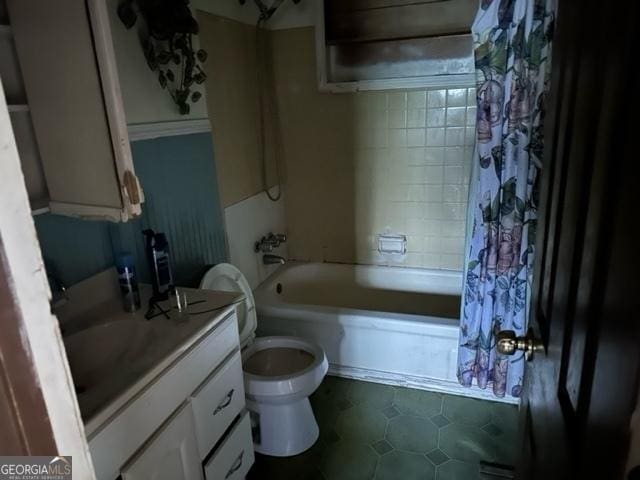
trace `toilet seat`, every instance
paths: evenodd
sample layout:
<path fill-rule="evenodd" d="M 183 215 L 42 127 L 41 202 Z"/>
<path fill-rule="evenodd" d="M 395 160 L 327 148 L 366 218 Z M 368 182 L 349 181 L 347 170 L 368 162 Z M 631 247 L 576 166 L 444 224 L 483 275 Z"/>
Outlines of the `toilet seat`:
<path fill-rule="evenodd" d="M 257 317 L 256 313 L 255 302 L 251 288 L 243 274 L 233 265 L 226 263 L 220 263 L 208 270 L 203 277 L 200 284 L 200 289 L 232 292 L 244 294 L 244 299 L 237 305 L 238 328 L 241 348 L 243 348 L 255 338 L 255 333 L 257 326 Z"/>
<path fill-rule="evenodd" d="M 252 397 L 282 397 L 282 401 L 286 402 L 290 396 L 307 396 L 311 394 L 325 375 L 327 370 L 327 362 L 325 354 L 321 347 L 297 337 L 279 336 L 259 337 L 242 353 L 243 364 L 257 352 L 279 348 L 285 348 L 301 350 L 313 356 L 313 360 L 302 369 L 285 375 L 261 375 L 244 371 L 246 394 Z"/>

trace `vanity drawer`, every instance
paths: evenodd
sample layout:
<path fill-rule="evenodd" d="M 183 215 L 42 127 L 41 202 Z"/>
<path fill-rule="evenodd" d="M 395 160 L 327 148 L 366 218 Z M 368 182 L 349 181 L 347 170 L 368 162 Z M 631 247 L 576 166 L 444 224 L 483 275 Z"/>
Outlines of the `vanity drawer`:
<path fill-rule="evenodd" d="M 205 476 L 207 480 L 239 480 L 245 477 L 254 461 L 254 455 L 249 414 L 246 411 L 242 418 L 236 425 L 213 456 L 204 466 Z"/>
<path fill-rule="evenodd" d="M 205 381 L 192 396 L 192 404 L 199 450 L 201 458 L 204 459 L 211 449 L 222 436 L 225 431 L 245 406 L 245 398 L 241 355 L 239 350 L 230 358 Z"/>

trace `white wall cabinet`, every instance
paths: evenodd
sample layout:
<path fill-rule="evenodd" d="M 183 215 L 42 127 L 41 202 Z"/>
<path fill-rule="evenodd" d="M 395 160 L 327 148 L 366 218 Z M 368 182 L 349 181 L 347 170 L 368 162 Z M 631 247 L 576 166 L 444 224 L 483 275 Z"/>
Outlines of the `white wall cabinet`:
<path fill-rule="evenodd" d="M 203 471 L 199 457 L 195 433 L 195 428 L 190 403 L 186 403 L 172 416 L 147 445 L 122 471 L 122 480 L 204 480 Z"/>
<path fill-rule="evenodd" d="M 136 176 L 131 153 L 112 40 L 106 2 L 102 0 L 6 0 L 29 109 L 38 146 L 49 196 L 50 212 L 86 218 L 126 221 L 139 215 L 144 197 Z"/>

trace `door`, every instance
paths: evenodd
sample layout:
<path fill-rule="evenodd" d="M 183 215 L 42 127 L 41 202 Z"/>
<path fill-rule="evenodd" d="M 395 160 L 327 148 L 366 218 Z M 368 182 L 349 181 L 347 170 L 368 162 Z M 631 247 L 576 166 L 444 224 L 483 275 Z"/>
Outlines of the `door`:
<path fill-rule="evenodd" d="M 198 451 L 193 416 L 190 403 L 185 403 L 159 430 L 148 442 L 143 448 L 122 470 L 122 480 L 204 480 L 203 470 Z"/>
<path fill-rule="evenodd" d="M 626 1 L 614 5 L 594 1 L 580 2 L 560 1 L 558 11 L 553 55 L 552 84 L 547 120 L 545 160 L 537 241 L 537 261 L 532 297 L 531 321 L 533 334 L 543 348 L 528 362 L 522 404 L 523 446 L 517 479 L 623 478 L 630 419 L 638 390 L 638 369 L 640 349 L 637 322 L 639 308 L 637 226 L 640 217 L 638 197 L 640 190 L 637 155 L 638 75 L 630 66 L 637 63 L 638 3 Z"/>
<path fill-rule="evenodd" d="M 90 480 L 95 478 L 71 376 L 57 320 L 50 312 L 48 285 L 27 195 L 24 178 L 9 115 L 1 78 L 0 81 L 0 455 L 54 455 L 73 456 L 73 477 Z"/>

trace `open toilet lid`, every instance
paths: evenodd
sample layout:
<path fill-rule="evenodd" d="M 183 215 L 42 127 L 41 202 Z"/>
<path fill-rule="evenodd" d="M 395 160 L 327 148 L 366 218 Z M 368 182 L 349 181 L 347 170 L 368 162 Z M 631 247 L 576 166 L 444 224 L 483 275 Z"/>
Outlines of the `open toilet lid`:
<path fill-rule="evenodd" d="M 211 268 L 203 277 L 200 284 L 201 289 L 243 293 L 245 297 L 244 301 L 237 305 L 238 325 L 241 347 L 247 342 L 256 331 L 257 320 L 254 297 L 251 288 L 243 274 L 233 265 L 226 263 L 221 263 Z"/>

